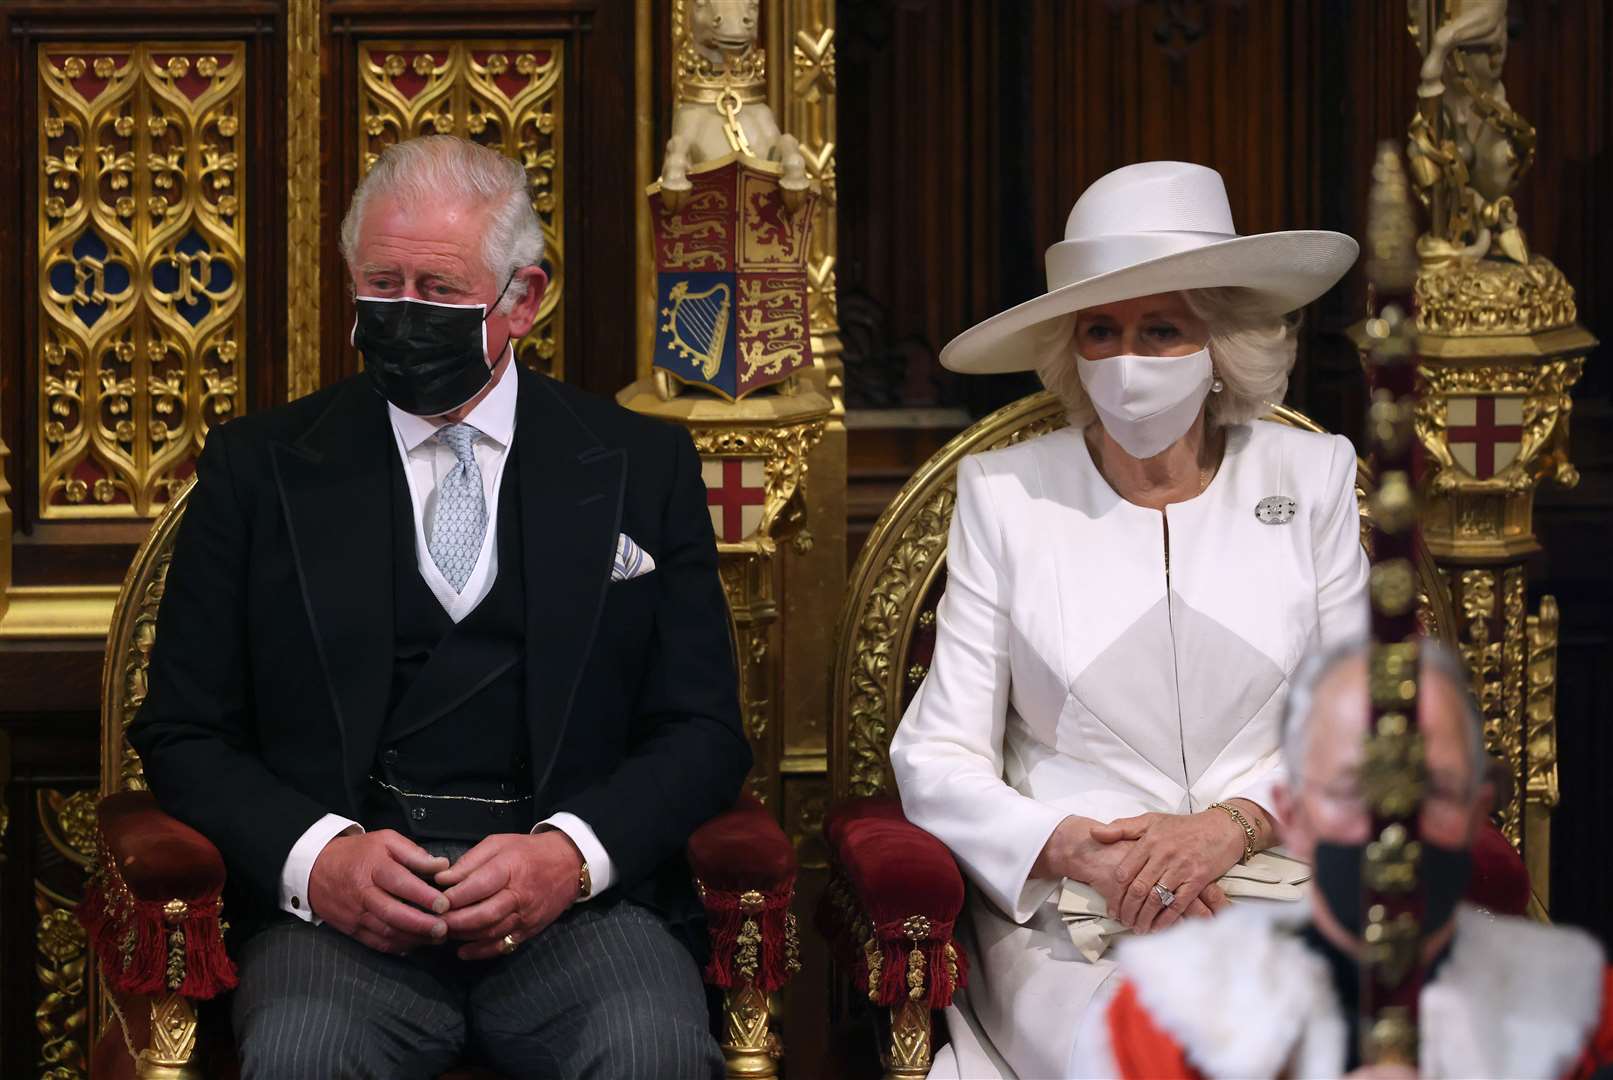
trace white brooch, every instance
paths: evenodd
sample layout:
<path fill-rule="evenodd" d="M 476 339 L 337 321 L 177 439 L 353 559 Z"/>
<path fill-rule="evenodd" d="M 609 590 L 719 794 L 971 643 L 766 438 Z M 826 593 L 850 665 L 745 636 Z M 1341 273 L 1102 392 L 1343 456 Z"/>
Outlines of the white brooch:
<path fill-rule="evenodd" d="M 1256 505 L 1254 512 L 1257 519 L 1264 524 L 1273 525 L 1281 525 L 1289 523 L 1294 517 L 1297 506 L 1296 502 L 1292 497 L 1281 495 L 1273 495 L 1262 498 Z"/>

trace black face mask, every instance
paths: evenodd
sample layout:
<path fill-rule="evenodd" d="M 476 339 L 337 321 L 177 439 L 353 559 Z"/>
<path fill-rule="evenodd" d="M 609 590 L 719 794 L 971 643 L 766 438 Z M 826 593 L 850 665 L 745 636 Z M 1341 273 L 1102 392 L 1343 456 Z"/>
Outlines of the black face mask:
<path fill-rule="evenodd" d="M 1361 937 L 1363 930 L 1363 891 L 1362 864 L 1365 844 L 1346 845 L 1318 842 L 1315 849 L 1314 882 L 1331 912 L 1343 928 L 1355 938 Z M 1425 907 L 1422 923 L 1425 937 L 1447 924 L 1466 890 L 1471 874 L 1471 858 L 1468 849 L 1451 849 L 1422 840 L 1418 874 L 1424 889 Z"/>
<path fill-rule="evenodd" d="M 485 320 L 502 298 L 513 277 L 513 272 L 491 307 L 450 305 L 411 298 L 358 297 L 352 341 L 364 356 L 364 369 L 378 393 L 401 410 L 420 416 L 434 416 L 455 410 L 475 397 L 491 381 L 491 368 L 485 342 Z"/>

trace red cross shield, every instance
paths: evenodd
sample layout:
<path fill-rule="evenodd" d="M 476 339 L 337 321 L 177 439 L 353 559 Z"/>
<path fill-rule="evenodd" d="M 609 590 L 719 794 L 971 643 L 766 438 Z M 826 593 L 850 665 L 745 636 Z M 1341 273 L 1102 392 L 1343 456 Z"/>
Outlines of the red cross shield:
<path fill-rule="evenodd" d="M 761 524 L 766 495 L 765 459 L 761 457 L 728 457 L 702 459 L 702 476 L 707 488 L 707 502 L 717 540 L 733 544 L 754 534 Z"/>
<path fill-rule="evenodd" d="M 1485 396 L 1454 396 L 1447 399 L 1446 426 L 1447 445 L 1454 460 L 1461 469 L 1478 480 L 1489 479 L 1513 464 L 1519 453 L 1523 431 L 1523 397 L 1514 395 L 1489 395 Z"/>

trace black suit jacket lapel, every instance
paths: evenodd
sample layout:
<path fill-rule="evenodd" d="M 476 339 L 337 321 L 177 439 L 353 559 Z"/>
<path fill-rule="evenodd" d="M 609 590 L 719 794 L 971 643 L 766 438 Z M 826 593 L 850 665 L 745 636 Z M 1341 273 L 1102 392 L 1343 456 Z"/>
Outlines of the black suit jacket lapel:
<path fill-rule="evenodd" d="M 521 369 L 514 450 L 520 463 L 522 530 L 527 608 L 526 633 L 526 703 L 531 737 L 534 790 L 541 798 L 572 711 L 575 693 L 594 640 L 615 553 L 627 467 L 625 450 L 603 446 L 543 377 Z"/>
<path fill-rule="evenodd" d="M 333 710 L 342 733 L 344 780 L 352 814 L 358 810 L 360 786 L 374 755 L 390 691 L 394 629 L 389 458 L 398 455 L 384 401 L 363 382 L 354 381 L 297 443 L 272 446 L 275 475 L 288 525 L 304 603 L 324 669 Z"/>

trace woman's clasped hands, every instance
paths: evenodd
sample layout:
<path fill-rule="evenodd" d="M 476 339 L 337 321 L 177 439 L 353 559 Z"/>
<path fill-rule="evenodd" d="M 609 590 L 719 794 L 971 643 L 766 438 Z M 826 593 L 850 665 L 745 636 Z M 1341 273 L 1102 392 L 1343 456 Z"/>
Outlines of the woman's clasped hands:
<path fill-rule="evenodd" d="M 1091 883 L 1105 895 L 1111 915 L 1138 934 L 1163 929 L 1184 916 L 1205 916 L 1221 911 L 1230 903 L 1217 883 L 1219 878 L 1243 859 L 1246 834 L 1227 814 L 1211 809 L 1192 814 L 1147 813 L 1096 826 L 1090 831 L 1093 840 L 1113 848 L 1125 845 L 1125 853 L 1114 862 L 1109 884 L 1117 890 L 1119 902 L 1113 901 L 1104 887 Z"/>
<path fill-rule="evenodd" d="M 1110 916 L 1138 934 L 1163 929 L 1182 917 L 1210 917 L 1230 903 L 1216 881 L 1243 857 L 1245 834 L 1229 816 L 1214 809 L 1188 815 L 1148 813 L 1106 823 L 1074 816 L 1065 818 L 1049 839 L 1031 874 L 1038 878 L 1067 878 L 1088 884 L 1104 898 Z"/>

